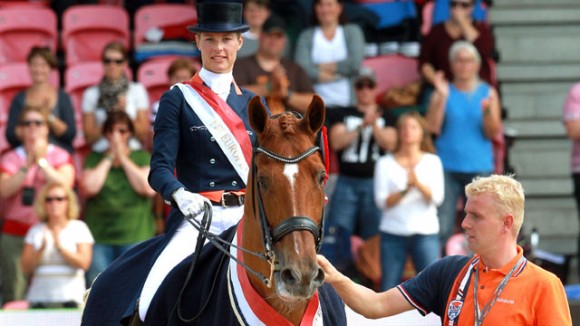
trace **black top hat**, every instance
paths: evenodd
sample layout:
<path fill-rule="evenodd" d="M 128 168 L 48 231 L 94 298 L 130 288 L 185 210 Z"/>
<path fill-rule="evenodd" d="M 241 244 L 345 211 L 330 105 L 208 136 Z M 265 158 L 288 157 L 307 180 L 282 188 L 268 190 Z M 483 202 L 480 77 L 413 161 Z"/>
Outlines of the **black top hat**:
<path fill-rule="evenodd" d="M 191 32 L 244 32 L 249 30 L 249 26 L 242 23 L 242 4 L 238 2 L 227 2 L 223 1 L 219 2 L 215 1 L 210 1 L 202 2 L 198 1 L 197 6 L 197 15 L 198 21 L 197 25 L 189 26 L 186 28 Z"/>

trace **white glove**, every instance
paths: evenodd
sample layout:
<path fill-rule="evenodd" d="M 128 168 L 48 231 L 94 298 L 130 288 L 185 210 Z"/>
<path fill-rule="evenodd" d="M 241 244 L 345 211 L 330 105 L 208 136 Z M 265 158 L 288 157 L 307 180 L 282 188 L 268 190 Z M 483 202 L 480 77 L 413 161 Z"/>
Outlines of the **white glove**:
<path fill-rule="evenodd" d="M 204 203 L 208 203 L 211 207 L 211 202 L 205 197 L 198 194 L 187 191 L 183 188 L 180 188 L 172 194 L 173 198 L 177 204 L 178 207 L 184 216 L 190 215 L 194 218 L 196 216 L 204 210 Z"/>

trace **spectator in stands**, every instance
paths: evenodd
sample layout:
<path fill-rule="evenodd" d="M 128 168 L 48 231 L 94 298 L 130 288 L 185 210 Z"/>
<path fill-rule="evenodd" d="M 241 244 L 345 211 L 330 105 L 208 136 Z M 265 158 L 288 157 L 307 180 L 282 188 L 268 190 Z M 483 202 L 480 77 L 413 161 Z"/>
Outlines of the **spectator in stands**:
<path fill-rule="evenodd" d="M 27 62 L 32 83 L 30 87 L 17 94 L 13 99 L 10 107 L 6 131 L 6 138 L 12 147 L 18 147 L 21 143 L 21 135 L 17 134 L 17 125 L 20 114 L 26 105 L 44 108 L 48 117 L 49 137 L 49 142 L 57 145 L 71 152 L 73 151 L 73 140 L 76 134 L 75 113 L 70 97 L 63 89 L 59 89 L 57 85 L 51 85 L 50 80 L 50 75 L 52 71 L 58 68 L 58 62 L 56 57 L 48 47 L 33 47 L 27 57 Z"/>
<path fill-rule="evenodd" d="M 399 284 L 407 259 L 407 253 L 411 254 L 417 274 L 440 257 L 439 224 L 436 207 L 442 203 L 444 194 L 444 181 L 442 164 L 438 156 L 434 154 L 435 150 L 425 120 L 419 113 L 412 111 L 402 115 L 397 122 L 397 146 L 393 153 L 379 159 L 376 164 L 375 181 L 375 203 L 383 211 L 379 228 L 381 232 L 381 263 L 382 277 L 381 290 L 387 290 Z"/>
<path fill-rule="evenodd" d="M 81 307 L 83 300 L 83 296 L 86 289 L 84 273 L 89 267 L 92 255 L 93 238 L 87 226 L 83 221 L 77 220 L 79 216 L 79 207 L 76 195 L 71 188 L 55 183 L 50 183 L 42 188 L 35 202 L 35 207 L 40 223 L 29 229 L 25 238 L 25 243 L 21 258 L 22 271 L 32 276 L 31 283 L 28 290 L 27 299 L 31 308 L 66 308 Z"/>
<path fill-rule="evenodd" d="M 432 29 L 422 42 L 419 60 L 421 73 L 427 83 L 434 86 L 437 71 L 442 71 L 446 80 L 453 81 L 453 73 L 448 58 L 449 49 L 453 43 L 459 40 L 464 40 L 473 44 L 477 50 L 481 59 L 479 75 L 481 79 L 491 85 L 496 84 L 491 75 L 489 61 L 494 51 L 494 39 L 490 29 L 489 25 L 483 22 L 474 22 L 472 16 L 474 8 L 475 0 L 451 0 L 450 5 L 450 18 L 445 22 L 432 27 Z"/>
<path fill-rule="evenodd" d="M 88 284 L 114 260 L 136 243 L 152 237 L 155 233 L 152 205 L 153 190 L 149 185 L 147 179 L 149 171 L 150 154 L 144 150 L 134 150 L 130 148 L 130 140 L 134 133 L 134 127 L 133 122 L 127 113 L 118 110 L 110 112 L 103 126 L 103 132 L 110 146 L 106 152 L 93 151 L 87 156 L 80 184 L 83 193 L 88 198 L 85 211 L 85 219 L 95 239 L 92 263 L 87 274 Z"/>
<path fill-rule="evenodd" d="M 167 75 L 169 82 L 168 88 L 174 85 L 179 82 L 189 81 L 197 71 L 195 66 L 192 61 L 186 58 L 182 57 L 174 60 L 169 66 L 167 71 Z M 157 115 L 159 106 L 159 101 L 157 101 L 152 105 L 151 124 L 153 124 Z"/>
<path fill-rule="evenodd" d="M 501 121 L 499 99 L 496 91 L 493 87 L 479 79 L 478 73 L 481 63 L 481 58 L 478 51 L 472 43 L 465 41 L 458 41 L 450 48 L 449 59 L 454 78 L 451 82 L 447 82 L 443 72 L 436 72 L 434 82 L 435 90 L 431 98 L 426 115 L 430 131 L 437 136 L 435 143 L 437 153 L 441 159 L 445 174 L 445 198 L 439 210 L 441 246 L 445 247 L 446 242 L 453 232 L 457 213 L 457 203 L 463 189 L 475 176 L 491 174 L 494 170 L 494 157 L 491 140 L 501 127 Z"/>
<path fill-rule="evenodd" d="M 322 252 L 334 262 L 340 264 L 339 269 L 347 272 L 352 266 L 351 251 L 349 239 L 351 235 L 359 235 L 365 240 L 377 234 L 380 218 L 380 211 L 374 203 L 373 179 L 375 172 L 375 163 L 384 153 L 393 149 L 396 142 L 396 132 L 394 127 L 396 119 L 389 111 L 380 109 L 375 100 L 377 91 L 374 72 L 365 67 L 357 78 L 355 84 L 357 105 L 339 110 L 331 110 L 327 112 L 327 118 L 329 129 L 329 143 L 332 149 L 337 152 L 339 170 L 335 190 L 330 199 L 326 226 L 326 240 L 322 247 Z M 339 241 L 345 238 L 349 241 Z"/>
<path fill-rule="evenodd" d="M 574 188 L 574 195 L 576 202 L 579 218 L 580 216 L 580 83 L 577 83 L 570 88 L 563 109 L 563 119 L 566 129 L 568 137 L 572 140 L 571 166 L 572 177 Z M 578 242 L 578 255 L 580 255 L 580 236 Z M 580 269 L 578 269 L 579 274 L 580 276 Z"/>
<path fill-rule="evenodd" d="M 345 107 L 354 105 L 355 101 L 354 90 L 352 85 L 360 69 L 365 49 L 365 41 L 362 31 L 358 25 L 345 23 L 345 15 L 343 11 L 343 0 L 313 0 L 314 25 L 301 33 L 297 42 L 295 52 L 295 59 L 306 71 L 314 84 L 315 92 L 323 98 L 327 108 L 338 107 Z"/>
<path fill-rule="evenodd" d="M 128 68 L 128 52 L 124 45 L 118 42 L 111 42 L 103 50 L 102 59 L 104 67 L 104 75 L 102 81 L 97 85 L 87 88 L 84 93 L 82 101 L 83 119 L 83 124 L 86 143 L 92 146 L 93 151 L 105 152 L 109 146 L 107 140 L 101 133 L 103 124 L 110 112 L 117 111 L 124 111 L 129 115 L 135 127 L 134 132 L 129 144 L 132 150 L 142 149 L 142 143 L 148 138 L 150 117 L 148 96 L 144 86 L 140 83 L 129 81 L 125 73 Z"/>
<path fill-rule="evenodd" d="M 244 0 L 243 5 L 243 19 L 250 29 L 242 34 L 244 38 L 242 47 L 238 52 L 238 58 L 240 58 L 252 55 L 256 53 L 258 49 L 260 41 L 260 37 L 264 23 L 270 15 L 270 0 Z"/>
<path fill-rule="evenodd" d="M 240 59 L 234 67 L 234 78 L 238 84 L 258 95 L 266 98 L 272 114 L 279 113 L 276 108 L 286 108 L 304 113 L 311 101 L 314 91 L 308 76 L 301 66 L 288 59 L 284 59 L 282 55 L 287 41 L 285 31 L 286 27 L 284 21 L 276 15 L 271 15 L 264 24 L 262 32 L 259 37 L 259 47 L 257 53 L 248 57 Z"/>
<path fill-rule="evenodd" d="M 16 133 L 21 135 L 22 145 L 4 154 L 0 160 L 0 197 L 4 202 L 2 214 L 3 222 L 0 238 L 0 263 L 2 282 L 2 302 L 25 299 L 26 281 L 20 265 L 20 258 L 24 245 L 24 237 L 29 229 L 38 222 L 38 218 L 32 207 L 36 193 L 44 185 L 49 182 L 57 182 L 68 187 L 72 186 L 75 178 L 75 174 L 70 154 L 65 150 L 48 142 L 49 138 L 48 115 L 44 108 L 25 106 L 20 115 Z"/>

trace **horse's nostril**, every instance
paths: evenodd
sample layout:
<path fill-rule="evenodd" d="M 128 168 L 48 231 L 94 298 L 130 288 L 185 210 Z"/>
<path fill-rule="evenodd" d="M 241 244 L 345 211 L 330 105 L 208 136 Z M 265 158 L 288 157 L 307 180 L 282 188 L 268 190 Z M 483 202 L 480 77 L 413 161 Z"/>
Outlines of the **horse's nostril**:
<path fill-rule="evenodd" d="M 280 273 L 281 280 L 286 284 L 289 285 L 293 285 L 299 283 L 300 279 L 300 275 L 292 269 L 288 268 L 284 268 Z"/>

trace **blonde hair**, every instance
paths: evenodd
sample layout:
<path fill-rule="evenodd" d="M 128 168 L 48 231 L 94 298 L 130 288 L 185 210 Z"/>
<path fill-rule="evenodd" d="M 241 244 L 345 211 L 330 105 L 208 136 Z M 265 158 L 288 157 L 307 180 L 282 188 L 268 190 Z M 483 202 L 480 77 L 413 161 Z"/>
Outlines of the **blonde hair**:
<path fill-rule="evenodd" d="M 77 197 L 72 189 L 60 183 L 55 182 L 51 182 L 42 187 L 36 199 L 35 204 L 35 210 L 37 214 L 39 221 L 43 222 L 47 220 L 47 216 L 45 208 L 46 198 L 49 191 L 54 188 L 59 188 L 64 189 L 68 204 L 67 216 L 69 220 L 78 219 L 80 210 Z"/>
<path fill-rule="evenodd" d="M 520 182 L 514 179 L 513 175 L 498 175 L 494 174 L 485 178 L 480 176 L 473 179 L 465 188 L 465 193 L 468 197 L 486 193 L 492 195 L 495 199 L 496 207 L 501 215 L 512 214 L 514 218 L 513 234 L 516 238 L 524 222 L 524 211 L 525 199 L 524 190 Z"/>

